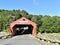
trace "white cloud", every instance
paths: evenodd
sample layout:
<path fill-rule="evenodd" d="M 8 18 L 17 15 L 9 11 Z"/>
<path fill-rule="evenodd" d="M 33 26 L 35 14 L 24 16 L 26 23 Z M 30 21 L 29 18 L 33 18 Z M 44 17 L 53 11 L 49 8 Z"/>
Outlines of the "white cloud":
<path fill-rule="evenodd" d="M 33 0 L 33 4 L 35 5 L 39 5 L 39 4 L 38 0 Z"/>

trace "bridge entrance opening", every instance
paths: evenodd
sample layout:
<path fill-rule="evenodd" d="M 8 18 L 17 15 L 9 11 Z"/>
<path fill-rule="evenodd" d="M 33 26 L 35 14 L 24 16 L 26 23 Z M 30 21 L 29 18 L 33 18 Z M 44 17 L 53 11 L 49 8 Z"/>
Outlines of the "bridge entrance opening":
<path fill-rule="evenodd" d="M 31 25 L 16 25 L 13 27 L 15 31 L 15 35 L 19 35 L 28 34 L 32 34 L 33 28 L 33 26 Z"/>

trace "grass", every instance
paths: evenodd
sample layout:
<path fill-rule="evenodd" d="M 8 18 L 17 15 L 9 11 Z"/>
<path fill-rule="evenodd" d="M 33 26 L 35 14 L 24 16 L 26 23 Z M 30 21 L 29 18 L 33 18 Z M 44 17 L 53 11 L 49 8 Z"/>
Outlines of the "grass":
<path fill-rule="evenodd" d="M 11 32 L 9 28 L 5 30 L 2 31 L 7 33 L 10 34 Z"/>
<path fill-rule="evenodd" d="M 60 33 L 41 33 L 43 34 L 40 33 L 38 34 L 40 38 L 41 37 L 48 39 L 52 39 L 55 40 L 56 39 L 60 41 Z M 55 43 L 49 43 L 45 41 L 39 40 L 40 42 L 41 43 L 45 45 L 58 45 Z"/>
<path fill-rule="evenodd" d="M 50 39 L 55 39 L 60 40 L 60 33 L 41 33 L 43 34 L 39 33 L 40 38 L 41 37 L 44 37 Z"/>

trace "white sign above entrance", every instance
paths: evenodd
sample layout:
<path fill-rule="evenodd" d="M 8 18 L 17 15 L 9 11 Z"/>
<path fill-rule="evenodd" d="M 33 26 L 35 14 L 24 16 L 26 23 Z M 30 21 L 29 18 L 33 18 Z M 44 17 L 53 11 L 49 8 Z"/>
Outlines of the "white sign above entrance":
<path fill-rule="evenodd" d="M 19 21 L 20 24 L 27 24 L 29 22 L 27 21 Z"/>

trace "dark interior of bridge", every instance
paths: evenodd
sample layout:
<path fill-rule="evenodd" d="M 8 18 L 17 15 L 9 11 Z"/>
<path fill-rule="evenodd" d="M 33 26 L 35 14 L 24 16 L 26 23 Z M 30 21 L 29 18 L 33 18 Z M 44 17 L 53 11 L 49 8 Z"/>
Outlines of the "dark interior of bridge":
<path fill-rule="evenodd" d="M 15 35 L 19 35 L 28 34 L 32 34 L 33 26 L 31 25 L 16 25 L 13 27 L 16 32 Z"/>

